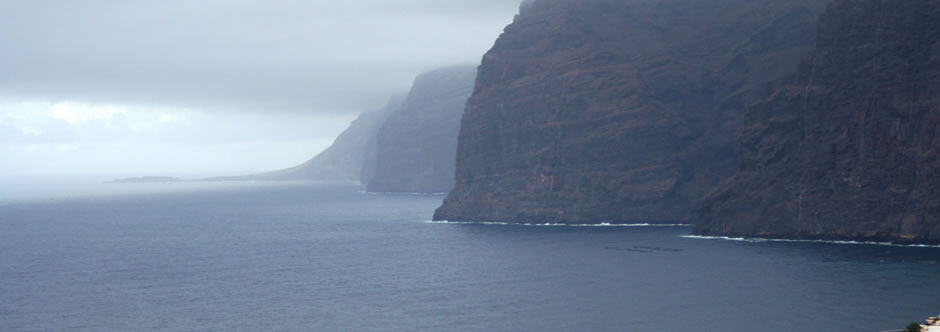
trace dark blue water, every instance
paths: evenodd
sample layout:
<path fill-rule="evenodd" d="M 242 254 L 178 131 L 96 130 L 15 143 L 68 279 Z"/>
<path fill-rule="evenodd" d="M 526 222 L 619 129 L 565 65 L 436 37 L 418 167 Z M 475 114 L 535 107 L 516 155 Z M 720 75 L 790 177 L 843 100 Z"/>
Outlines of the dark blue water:
<path fill-rule="evenodd" d="M 553 227 L 426 224 L 443 196 L 365 194 L 348 184 L 287 183 L 283 184 L 183 185 L 180 190 L 118 190 L 122 194 L 0 202 L 0 331 L 90 331 L 171 330 L 175 331 L 286 330 L 362 331 L 370 330 L 627 331 L 873 331 L 900 327 L 940 311 L 940 249 L 814 243 L 742 242 L 683 238 L 689 227 Z"/>

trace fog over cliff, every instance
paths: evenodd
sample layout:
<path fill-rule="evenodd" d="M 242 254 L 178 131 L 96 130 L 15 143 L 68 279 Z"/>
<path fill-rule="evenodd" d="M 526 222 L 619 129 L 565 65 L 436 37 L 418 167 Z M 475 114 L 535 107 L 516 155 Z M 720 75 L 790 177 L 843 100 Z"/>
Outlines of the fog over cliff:
<path fill-rule="evenodd" d="M 66 2 L 56 1 L 0 2 L 0 73 L 0 154 L 3 158 L 0 175 L 114 173 L 233 173 L 268 170 L 300 163 L 327 147 L 359 112 L 379 108 L 393 95 L 407 91 L 417 73 L 454 63 L 477 63 L 518 9 L 519 0 L 277 1 L 183 1 L 139 2 L 87 0 Z"/>

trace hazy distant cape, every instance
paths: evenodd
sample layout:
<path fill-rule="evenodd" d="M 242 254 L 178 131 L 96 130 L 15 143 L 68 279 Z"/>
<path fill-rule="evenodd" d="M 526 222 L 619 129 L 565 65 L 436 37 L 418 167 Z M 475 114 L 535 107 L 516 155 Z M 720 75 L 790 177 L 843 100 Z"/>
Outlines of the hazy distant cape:
<path fill-rule="evenodd" d="M 296 167 L 265 173 L 244 176 L 211 178 L 205 180 L 255 180 L 268 181 L 291 180 L 324 180 L 357 181 L 368 185 L 369 191 L 392 192 L 420 192 L 429 193 L 448 192 L 453 186 L 457 137 L 460 119 L 467 99 L 472 91 L 476 72 L 475 66 L 466 65 L 449 67 L 427 72 L 418 76 L 407 96 L 394 97 L 382 110 L 361 114 L 335 141 L 331 146 L 312 159 Z"/>

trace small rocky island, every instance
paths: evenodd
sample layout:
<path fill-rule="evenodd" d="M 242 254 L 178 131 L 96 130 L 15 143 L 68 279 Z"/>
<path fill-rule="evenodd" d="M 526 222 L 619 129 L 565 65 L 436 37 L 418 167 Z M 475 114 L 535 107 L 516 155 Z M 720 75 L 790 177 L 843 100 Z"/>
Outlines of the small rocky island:
<path fill-rule="evenodd" d="M 126 178 L 109 181 L 108 183 L 159 183 L 182 182 L 186 180 L 173 177 L 165 176 L 143 176 L 141 177 L 136 177 Z"/>

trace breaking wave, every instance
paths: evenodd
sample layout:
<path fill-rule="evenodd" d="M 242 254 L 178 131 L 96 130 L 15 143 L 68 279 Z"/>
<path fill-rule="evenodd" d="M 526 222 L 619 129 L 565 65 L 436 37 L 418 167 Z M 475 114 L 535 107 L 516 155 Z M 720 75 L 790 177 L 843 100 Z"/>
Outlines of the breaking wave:
<path fill-rule="evenodd" d="M 831 240 L 818 240 L 796 239 L 784 239 L 762 238 L 726 237 L 728 236 L 710 236 L 688 235 L 684 235 L 683 238 L 698 239 L 735 241 L 756 243 L 765 242 L 788 242 L 811 243 L 824 243 L 850 245 L 871 245 L 888 246 L 901 247 L 924 248 L 940 248 L 940 245 L 908 244 L 900 244 L 889 242 L 857 241 Z"/>
<path fill-rule="evenodd" d="M 445 192 L 428 193 L 416 192 L 373 192 L 363 189 L 356 191 L 361 194 L 366 194 L 377 195 L 381 194 L 394 195 L 404 195 L 425 196 L 442 196 L 448 194 Z"/>
<path fill-rule="evenodd" d="M 463 222 L 441 221 L 426 221 L 426 223 L 433 224 L 442 224 L 465 225 L 473 224 L 480 225 L 494 225 L 517 226 L 555 227 L 690 227 L 695 225 L 687 224 L 664 224 L 642 223 L 623 224 L 613 223 L 585 224 L 574 224 L 552 223 L 520 223 L 498 222 Z"/>

